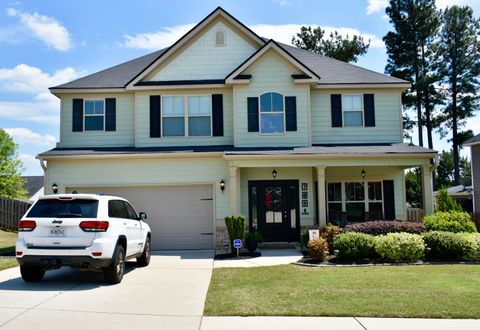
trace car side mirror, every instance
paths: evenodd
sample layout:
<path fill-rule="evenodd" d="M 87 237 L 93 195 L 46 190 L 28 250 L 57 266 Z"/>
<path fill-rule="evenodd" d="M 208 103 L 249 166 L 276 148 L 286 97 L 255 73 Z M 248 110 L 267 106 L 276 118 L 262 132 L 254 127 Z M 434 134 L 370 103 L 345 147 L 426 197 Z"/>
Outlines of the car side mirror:
<path fill-rule="evenodd" d="M 139 215 L 139 219 L 142 220 L 146 220 L 147 218 L 147 213 L 143 212 L 140 212 Z"/>

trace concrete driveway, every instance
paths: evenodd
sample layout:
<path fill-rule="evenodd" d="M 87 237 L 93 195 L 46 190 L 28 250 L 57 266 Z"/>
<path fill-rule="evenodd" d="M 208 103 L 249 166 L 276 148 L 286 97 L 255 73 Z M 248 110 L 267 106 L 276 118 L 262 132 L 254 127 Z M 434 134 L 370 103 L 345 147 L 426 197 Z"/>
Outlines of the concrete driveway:
<path fill-rule="evenodd" d="M 109 329 L 130 328 L 153 329 L 199 329 L 213 264 L 213 251 L 155 252 L 150 264 L 147 268 L 136 268 L 134 264 L 127 266 L 127 272 L 119 285 L 108 285 L 104 283 L 102 273 L 84 272 L 67 268 L 48 272 L 41 283 L 26 283 L 20 278 L 19 267 L 0 272 L 0 328 L 5 329 Z"/>

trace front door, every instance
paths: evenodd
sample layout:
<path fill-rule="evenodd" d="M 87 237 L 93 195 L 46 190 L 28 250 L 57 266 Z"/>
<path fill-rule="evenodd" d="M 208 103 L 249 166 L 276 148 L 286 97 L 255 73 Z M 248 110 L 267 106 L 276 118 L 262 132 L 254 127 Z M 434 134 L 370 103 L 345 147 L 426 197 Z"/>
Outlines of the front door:
<path fill-rule="evenodd" d="M 297 180 L 271 180 L 269 181 L 249 181 L 249 198 L 250 210 L 249 214 L 250 230 L 258 230 L 262 235 L 265 242 L 298 242 L 300 230 L 298 187 L 299 185 Z"/>

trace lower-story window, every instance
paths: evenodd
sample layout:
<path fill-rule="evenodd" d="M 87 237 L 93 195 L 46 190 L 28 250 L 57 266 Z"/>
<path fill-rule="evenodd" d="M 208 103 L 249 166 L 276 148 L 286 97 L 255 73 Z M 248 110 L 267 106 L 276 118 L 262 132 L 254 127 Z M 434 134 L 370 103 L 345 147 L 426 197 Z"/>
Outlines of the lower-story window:
<path fill-rule="evenodd" d="M 383 202 L 382 185 L 380 181 L 374 181 L 370 182 L 328 182 L 328 212 L 330 222 L 337 223 L 347 220 L 349 222 L 365 221 L 367 212 L 372 213 L 377 220 L 383 218 Z"/>

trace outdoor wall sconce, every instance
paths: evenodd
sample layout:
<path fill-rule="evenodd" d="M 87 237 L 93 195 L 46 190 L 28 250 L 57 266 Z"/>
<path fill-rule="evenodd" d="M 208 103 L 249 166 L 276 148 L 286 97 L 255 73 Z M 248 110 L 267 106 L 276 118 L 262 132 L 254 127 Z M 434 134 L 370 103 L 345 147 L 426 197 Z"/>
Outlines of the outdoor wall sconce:
<path fill-rule="evenodd" d="M 225 181 L 222 179 L 220 182 L 220 189 L 222 193 L 224 192 L 225 188 Z"/>
<path fill-rule="evenodd" d="M 365 179 L 366 173 L 366 172 L 363 168 L 361 172 L 362 179 Z"/>
<path fill-rule="evenodd" d="M 54 182 L 51 187 L 54 194 L 57 194 L 58 190 L 58 185 Z"/>
<path fill-rule="evenodd" d="M 277 176 L 277 172 L 275 168 L 274 168 L 272 172 L 272 177 L 275 179 Z"/>

